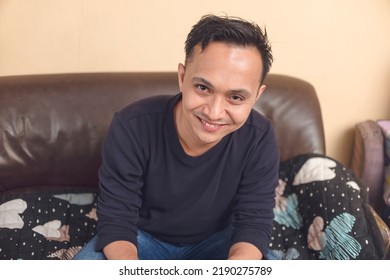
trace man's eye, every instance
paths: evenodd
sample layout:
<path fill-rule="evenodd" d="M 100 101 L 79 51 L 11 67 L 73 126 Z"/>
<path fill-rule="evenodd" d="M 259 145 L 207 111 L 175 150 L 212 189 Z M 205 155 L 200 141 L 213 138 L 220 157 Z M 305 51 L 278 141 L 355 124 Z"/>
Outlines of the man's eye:
<path fill-rule="evenodd" d="M 197 85 L 197 88 L 202 91 L 206 91 L 208 88 L 204 85 Z"/>
<path fill-rule="evenodd" d="M 242 96 L 235 95 L 231 96 L 231 99 L 236 102 L 242 101 L 245 100 L 241 97 Z"/>

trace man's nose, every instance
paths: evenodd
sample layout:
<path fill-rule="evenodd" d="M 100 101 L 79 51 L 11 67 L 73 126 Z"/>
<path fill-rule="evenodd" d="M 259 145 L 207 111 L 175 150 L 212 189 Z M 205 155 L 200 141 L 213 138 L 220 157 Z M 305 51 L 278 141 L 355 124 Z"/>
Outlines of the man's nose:
<path fill-rule="evenodd" d="M 207 114 L 211 121 L 212 120 L 218 120 L 222 118 L 226 108 L 225 107 L 225 100 L 223 96 L 220 96 L 216 94 L 211 98 L 210 99 L 208 106 L 208 110 Z"/>

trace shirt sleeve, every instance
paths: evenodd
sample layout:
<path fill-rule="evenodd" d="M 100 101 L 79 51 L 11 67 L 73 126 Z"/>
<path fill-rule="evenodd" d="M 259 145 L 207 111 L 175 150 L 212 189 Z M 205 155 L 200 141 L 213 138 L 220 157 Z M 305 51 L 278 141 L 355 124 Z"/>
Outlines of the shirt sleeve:
<path fill-rule="evenodd" d="M 275 190 L 278 184 L 279 157 L 279 153 L 277 144 L 272 126 L 269 124 L 269 128 L 258 142 L 253 151 L 245 167 L 244 173 L 237 193 L 233 210 L 233 221 L 234 231 L 232 240 L 232 244 L 239 242 L 247 242 L 253 244 L 262 252 L 263 256 L 267 254 L 273 226 L 273 221 L 274 215 L 273 211 L 275 204 Z"/>
<path fill-rule="evenodd" d="M 122 240 L 131 242 L 137 246 L 137 224 L 141 202 L 140 196 L 144 166 L 144 159 L 140 142 L 135 131 L 131 127 L 128 122 L 124 122 L 119 114 L 115 114 L 107 135 L 104 141 L 102 151 L 102 164 L 99 170 L 99 184 L 100 192 L 97 209 L 98 222 L 97 229 L 98 240 L 95 249 L 100 250 L 110 243 L 115 241 Z"/>

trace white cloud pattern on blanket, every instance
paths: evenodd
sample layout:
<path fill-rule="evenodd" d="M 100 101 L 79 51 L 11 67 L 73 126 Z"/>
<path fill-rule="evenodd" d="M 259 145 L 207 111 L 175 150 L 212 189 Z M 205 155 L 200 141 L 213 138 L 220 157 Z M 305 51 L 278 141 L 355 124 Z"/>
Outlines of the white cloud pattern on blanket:
<path fill-rule="evenodd" d="M 61 222 L 58 220 L 53 220 L 48 222 L 43 225 L 39 225 L 33 228 L 32 230 L 48 238 L 60 238 L 61 234 L 60 232 Z"/>
<path fill-rule="evenodd" d="M 24 200 L 20 199 L 13 199 L 15 200 L 8 201 L 0 205 L 0 228 L 19 229 L 23 228 L 24 224 L 23 220 L 19 214 L 23 213 L 26 209 L 27 208 L 27 204 Z"/>
<path fill-rule="evenodd" d="M 316 181 L 323 181 L 330 180 L 336 177 L 336 173 L 332 168 L 336 168 L 336 162 L 327 158 L 315 157 L 307 160 L 303 165 L 294 178 L 293 185 L 297 185 L 309 183 Z"/>
<path fill-rule="evenodd" d="M 358 191 L 360 191 L 360 188 L 358 184 L 354 181 L 348 181 L 346 184 L 347 186 L 354 189 Z"/>

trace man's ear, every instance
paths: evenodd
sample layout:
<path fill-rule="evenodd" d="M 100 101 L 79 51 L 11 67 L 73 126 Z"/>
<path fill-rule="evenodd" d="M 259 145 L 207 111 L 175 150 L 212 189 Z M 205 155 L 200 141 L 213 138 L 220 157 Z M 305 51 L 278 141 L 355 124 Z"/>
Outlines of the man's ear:
<path fill-rule="evenodd" d="M 181 63 L 179 63 L 178 68 L 178 82 L 181 93 L 182 92 L 182 88 L 185 72 L 185 66 Z"/>
<path fill-rule="evenodd" d="M 266 89 L 266 85 L 261 85 L 258 90 L 256 98 L 256 102 L 258 100 L 260 96 L 264 91 Z"/>

